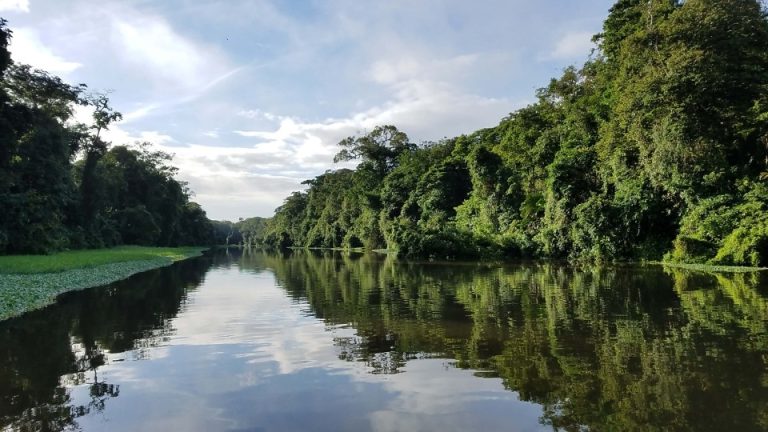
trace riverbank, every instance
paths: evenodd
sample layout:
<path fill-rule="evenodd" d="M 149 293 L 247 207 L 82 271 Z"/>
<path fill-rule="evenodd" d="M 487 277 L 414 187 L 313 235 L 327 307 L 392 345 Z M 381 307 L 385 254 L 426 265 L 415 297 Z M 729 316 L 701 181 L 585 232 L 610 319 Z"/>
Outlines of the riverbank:
<path fill-rule="evenodd" d="M 709 273 L 746 273 L 764 271 L 768 270 L 768 268 L 764 267 L 731 266 L 700 264 L 672 263 L 674 262 L 654 262 L 651 264 L 657 264 L 666 267 Z"/>
<path fill-rule="evenodd" d="M 681 263 L 664 261 L 610 261 L 601 263 L 599 265 L 656 265 L 664 267 L 707 273 L 742 273 L 763 272 L 768 271 L 768 267 L 733 266 L 702 264 Z M 528 263 L 539 262 L 561 263 L 573 266 L 586 265 L 597 265 L 597 263 L 586 261 L 578 261 L 559 260 L 548 258 L 502 259 L 476 258 L 478 259 L 460 260 L 452 260 L 412 259 L 408 261 L 423 263 L 429 262 L 446 263 L 446 262 L 455 263 L 506 264 L 524 262 Z M 290 250 L 333 251 L 363 253 L 368 252 L 363 248 L 334 248 L 312 247 L 289 247 Z M 386 249 L 373 249 L 369 252 L 379 254 L 396 254 L 395 251 Z"/>
<path fill-rule="evenodd" d="M 125 246 L 117 248 L 74 251 L 70 251 L 49 255 L 26 255 L 0 256 L 0 321 L 46 306 L 54 302 L 57 296 L 65 292 L 105 285 L 131 276 L 138 273 L 170 265 L 174 262 L 201 255 L 205 248 L 197 247 L 167 248 Z"/>

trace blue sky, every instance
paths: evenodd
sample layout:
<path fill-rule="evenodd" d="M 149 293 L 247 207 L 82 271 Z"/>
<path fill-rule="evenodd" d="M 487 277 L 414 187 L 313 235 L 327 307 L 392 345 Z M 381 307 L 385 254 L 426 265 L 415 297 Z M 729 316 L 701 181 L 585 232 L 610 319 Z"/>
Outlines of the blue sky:
<path fill-rule="evenodd" d="M 591 35 L 598 32 L 613 0 L 546 1 L 492 0 L 313 0 L 162 0 L 0 0 L 0 13 L 15 33 L 11 48 L 14 59 L 50 71 L 73 83 L 87 83 L 92 90 L 110 90 L 113 105 L 126 116 L 107 136 L 116 145 L 148 140 L 161 149 L 175 154 L 180 179 L 187 181 L 210 218 L 235 220 L 239 217 L 268 216 L 291 191 L 302 189 L 301 182 L 334 167 L 332 160 L 338 140 L 386 124 L 394 124 L 417 142 L 454 136 L 497 124 L 502 117 L 533 100 L 534 91 L 571 64 L 580 64 L 589 56 Z M 85 122 L 89 113 L 82 111 L 78 117 Z"/>

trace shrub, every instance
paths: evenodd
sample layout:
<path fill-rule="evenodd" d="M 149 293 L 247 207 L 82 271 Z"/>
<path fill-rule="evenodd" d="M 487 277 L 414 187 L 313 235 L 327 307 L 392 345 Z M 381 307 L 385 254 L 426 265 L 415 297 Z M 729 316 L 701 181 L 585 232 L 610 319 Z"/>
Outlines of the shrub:
<path fill-rule="evenodd" d="M 711 264 L 726 265 L 768 266 L 768 218 L 763 214 L 760 221 L 747 221 L 743 223 L 729 235 L 724 241 L 722 246 L 717 252 L 716 256 L 711 260 Z"/>
<path fill-rule="evenodd" d="M 673 241 L 673 250 L 665 258 L 666 261 L 691 263 L 704 263 L 717 252 L 718 247 L 715 243 L 695 237 L 680 235 Z"/>

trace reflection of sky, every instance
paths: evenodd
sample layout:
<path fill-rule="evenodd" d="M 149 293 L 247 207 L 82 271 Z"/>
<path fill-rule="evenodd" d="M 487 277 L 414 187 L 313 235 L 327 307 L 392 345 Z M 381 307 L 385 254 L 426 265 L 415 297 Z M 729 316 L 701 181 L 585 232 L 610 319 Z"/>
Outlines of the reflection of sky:
<path fill-rule="evenodd" d="M 173 322 L 174 335 L 164 347 L 151 348 L 145 361 L 132 361 L 129 353 L 113 356 L 127 361 L 112 362 L 98 370 L 99 381 L 120 385 L 120 395 L 108 401 L 104 411 L 77 420 L 84 430 L 137 431 L 280 430 L 357 431 L 438 430 L 540 430 L 541 407 L 517 400 L 516 393 L 504 390 L 499 379 L 483 379 L 473 376 L 473 372 L 450 367 L 448 359 L 411 360 L 401 374 L 375 376 L 365 364 L 341 360 L 333 338 L 354 336 L 353 329 L 328 327 L 320 320 L 306 314 L 307 305 L 290 300 L 276 284 L 272 273 L 251 274 L 223 268 L 211 271 L 202 285 L 190 296 L 185 308 Z M 90 399 L 87 386 L 73 388 L 72 395 L 74 404 L 87 404 Z"/>

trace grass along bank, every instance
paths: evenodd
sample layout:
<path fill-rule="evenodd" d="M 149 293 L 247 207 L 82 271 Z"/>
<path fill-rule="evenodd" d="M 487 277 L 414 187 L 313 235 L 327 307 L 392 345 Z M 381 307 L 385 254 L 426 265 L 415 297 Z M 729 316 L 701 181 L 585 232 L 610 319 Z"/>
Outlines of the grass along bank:
<path fill-rule="evenodd" d="M 134 274 L 169 265 L 177 261 L 201 255 L 205 248 L 195 247 L 169 248 L 125 246 L 119 248 L 72 251 L 68 251 L 50 255 L 26 255 L 0 256 L 0 321 L 53 303 L 58 295 L 65 292 L 105 285 L 128 277 Z"/>

